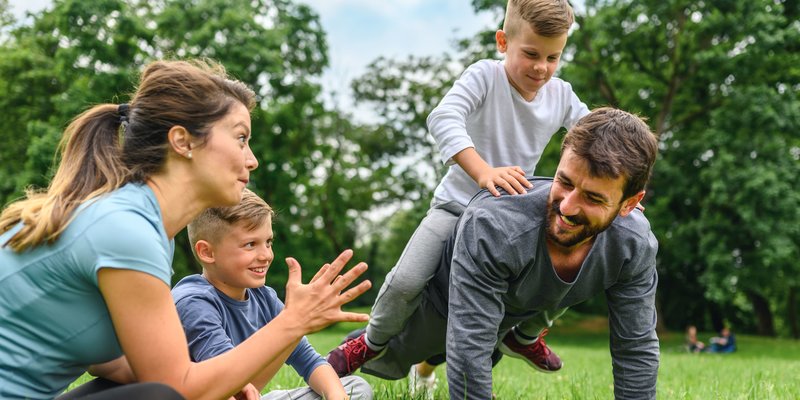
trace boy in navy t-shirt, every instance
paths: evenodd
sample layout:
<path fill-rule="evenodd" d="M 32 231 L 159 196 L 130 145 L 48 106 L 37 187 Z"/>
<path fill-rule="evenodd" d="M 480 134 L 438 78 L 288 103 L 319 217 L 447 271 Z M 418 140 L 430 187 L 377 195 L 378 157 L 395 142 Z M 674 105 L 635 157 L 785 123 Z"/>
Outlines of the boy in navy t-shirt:
<path fill-rule="evenodd" d="M 272 249 L 273 235 L 271 223 L 273 212 L 269 205 L 252 191 L 245 189 L 240 204 L 232 207 L 214 208 L 205 211 L 188 225 L 189 238 L 196 257 L 203 266 L 203 274 L 187 276 L 174 286 L 172 294 L 186 334 L 192 361 L 199 362 L 225 352 L 242 342 L 278 315 L 284 306 L 272 288 L 265 286 L 265 278 L 274 257 Z M 288 390 L 270 391 L 261 400 L 294 399 L 372 399 L 372 388 L 360 377 L 339 378 L 331 366 L 318 354 L 304 337 L 291 352 L 285 352 L 260 373 L 240 393 L 251 398 L 262 390 L 284 363 L 291 365 L 310 386 Z"/>

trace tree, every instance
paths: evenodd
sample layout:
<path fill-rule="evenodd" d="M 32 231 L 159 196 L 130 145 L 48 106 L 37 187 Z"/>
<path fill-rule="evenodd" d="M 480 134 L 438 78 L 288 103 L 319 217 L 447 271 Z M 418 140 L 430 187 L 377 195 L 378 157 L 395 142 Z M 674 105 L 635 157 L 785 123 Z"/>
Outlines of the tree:
<path fill-rule="evenodd" d="M 779 307 L 792 331 L 796 331 L 797 283 L 786 275 L 797 276 L 800 266 L 789 261 L 797 251 L 796 231 L 786 225 L 772 231 L 784 240 L 767 239 L 764 226 L 775 223 L 777 215 L 796 216 L 797 126 L 793 111 L 800 78 L 797 20 L 798 1 L 691 2 L 678 0 L 631 0 L 589 1 L 576 17 L 576 27 L 565 50 L 561 77 L 572 83 L 576 91 L 590 107 L 612 105 L 647 116 L 660 139 L 660 155 L 646 201 L 648 216 L 660 241 L 659 269 L 661 280 L 659 294 L 660 314 L 671 329 L 682 329 L 688 323 L 704 325 L 708 315 L 715 326 L 727 319 L 743 330 L 753 329 L 768 335 L 775 331 L 772 312 Z M 380 109 L 401 112 L 402 116 L 389 118 L 385 126 L 418 139 L 424 128 L 413 116 L 425 114 L 402 88 L 415 84 L 428 85 L 428 94 L 435 94 L 437 81 L 418 81 L 413 78 L 433 66 L 411 59 L 409 63 L 380 61 L 381 70 L 390 70 L 391 79 L 369 80 L 362 92 L 380 94 L 367 99 L 383 104 Z M 461 69 L 479 57 L 494 57 L 493 30 L 459 42 Z M 536 173 L 549 172 L 557 159 L 557 146 L 549 146 Z M 504 0 L 472 0 L 476 10 L 494 10 L 501 16 Z M 778 215 L 754 207 L 776 201 Z M 747 196 L 731 195 L 747 184 Z M 746 268 L 736 263 L 738 259 L 747 260 Z M 769 182 L 769 190 L 755 190 Z M 401 96 L 386 96 L 394 90 Z"/>
<path fill-rule="evenodd" d="M 224 64 L 230 73 L 256 90 L 259 104 L 252 113 L 253 149 L 261 164 L 251 177 L 251 187 L 278 211 L 275 227 L 277 264 L 281 264 L 285 255 L 295 256 L 303 263 L 306 276 L 313 274 L 320 265 L 333 259 L 343 248 L 356 246 L 358 224 L 371 209 L 401 197 L 408 186 L 403 175 L 394 176 L 394 158 L 387 155 L 397 148 L 376 129 L 350 123 L 348 114 L 322 106 L 319 86 L 312 81 L 327 64 L 327 44 L 318 17 L 309 7 L 286 0 L 204 0 L 189 2 L 166 0 L 101 0 L 90 2 L 75 0 L 56 0 L 51 8 L 35 15 L 30 25 L 12 27 L 0 45 L 0 106 L 6 112 L 0 123 L 4 144 L 0 151 L 0 197 L 5 203 L 19 196 L 27 185 L 47 186 L 56 145 L 68 120 L 93 104 L 107 102 L 118 103 L 127 102 L 141 67 L 153 59 L 210 57 Z M 175 279 L 196 269 L 185 235 L 176 237 Z M 271 268 L 271 280 L 279 290 L 284 285 L 285 268 Z"/>
<path fill-rule="evenodd" d="M 756 222 L 755 216 L 765 217 L 760 222 L 776 225 L 777 215 L 796 215 L 796 183 L 797 163 L 797 120 L 784 103 L 795 101 L 800 75 L 798 68 L 798 33 L 796 28 L 797 2 L 754 1 L 729 2 L 641 1 L 586 1 L 587 12 L 576 17 L 579 27 L 569 40 L 569 52 L 575 56 L 561 72 L 588 104 L 609 104 L 647 115 L 661 139 L 661 153 L 649 190 L 647 212 L 660 243 L 659 264 L 662 311 L 669 326 L 677 329 L 706 315 L 691 299 L 703 298 L 740 312 L 757 314 L 758 323 L 744 315 L 739 323 L 765 334 L 774 333 L 771 311 L 788 292 L 783 276 L 800 272 L 785 256 L 797 252 L 796 232 L 782 227 L 772 231 L 790 242 L 766 238 L 767 232 L 760 226 L 741 225 Z M 753 200 L 781 199 L 775 214 L 757 209 L 765 203 Z M 725 196 L 721 193 L 743 192 L 743 184 L 749 196 Z M 779 178 L 790 180 L 767 188 L 762 186 Z M 758 116 L 779 114 L 781 121 Z"/>

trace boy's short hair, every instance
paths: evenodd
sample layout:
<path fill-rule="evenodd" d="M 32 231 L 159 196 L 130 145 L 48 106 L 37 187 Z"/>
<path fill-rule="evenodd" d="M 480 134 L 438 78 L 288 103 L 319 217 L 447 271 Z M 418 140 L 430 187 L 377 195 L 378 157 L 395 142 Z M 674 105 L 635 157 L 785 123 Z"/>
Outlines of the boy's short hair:
<path fill-rule="evenodd" d="M 658 151 L 658 139 L 641 117 L 615 108 L 603 107 L 594 110 L 579 120 L 565 135 L 561 148 L 561 155 L 568 149 L 581 158 L 587 161 L 592 176 L 615 179 L 622 176 L 626 179 L 623 188 L 623 199 L 627 199 L 644 189 L 649 179 Z"/>
<path fill-rule="evenodd" d="M 274 211 L 265 201 L 249 189 L 244 188 L 240 203 L 234 206 L 209 208 L 205 210 L 192 221 L 187 227 L 188 235 L 192 250 L 196 258 L 195 244 L 200 240 L 205 240 L 212 243 L 218 242 L 222 236 L 226 234 L 232 225 L 244 220 L 246 229 L 252 230 L 268 222 L 268 218 L 272 218 Z"/>
<path fill-rule="evenodd" d="M 519 32 L 523 23 L 528 23 L 536 34 L 547 37 L 554 37 L 567 33 L 574 21 L 573 9 L 569 4 L 567 0 L 508 0 L 503 28 L 507 37 L 512 38 Z"/>

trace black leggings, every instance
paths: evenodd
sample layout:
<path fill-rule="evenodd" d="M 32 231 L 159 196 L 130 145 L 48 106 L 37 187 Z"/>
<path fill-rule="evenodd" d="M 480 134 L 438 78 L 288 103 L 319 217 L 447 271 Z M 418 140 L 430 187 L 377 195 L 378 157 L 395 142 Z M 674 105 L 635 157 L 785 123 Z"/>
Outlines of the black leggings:
<path fill-rule="evenodd" d="M 113 399 L 126 400 L 185 400 L 179 393 L 167 385 L 158 383 L 142 383 L 122 385 L 102 378 L 97 378 L 82 385 L 59 396 L 54 400 L 109 400 Z"/>

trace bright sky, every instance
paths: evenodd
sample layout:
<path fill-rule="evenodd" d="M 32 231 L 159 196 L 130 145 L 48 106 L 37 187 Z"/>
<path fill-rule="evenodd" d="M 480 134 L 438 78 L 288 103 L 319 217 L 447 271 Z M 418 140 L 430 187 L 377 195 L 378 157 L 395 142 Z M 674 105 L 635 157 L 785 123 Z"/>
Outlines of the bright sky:
<path fill-rule="evenodd" d="M 309 5 L 319 13 L 322 25 L 328 36 L 330 66 L 324 73 L 322 84 L 328 94 L 335 93 L 340 103 L 348 105 L 351 81 L 362 74 L 369 63 L 381 56 L 396 59 L 405 59 L 408 55 L 423 56 L 452 52 L 454 40 L 470 36 L 497 23 L 499 16 L 486 12 L 476 15 L 469 0 L 299 0 Z"/>
<path fill-rule="evenodd" d="M 323 28 L 327 33 L 329 49 L 329 66 L 324 73 L 321 83 L 328 96 L 335 92 L 340 106 L 347 109 L 351 106 L 350 93 L 350 82 L 364 72 L 367 65 L 380 56 L 397 59 L 405 59 L 408 55 L 423 56 L 452 52 L 454 40 L 470 36 L 485 28 L 495 26 L 500 17 L 487 12 L 476 15 L 469 0 L 298 0 L 311 6 L 319 14 Z M 11 0 L 10 5 L 15 16 L 20 20 L 26 11 L 36 12 L 50 5 L 52 0 Z M 362 111 L 355 114 L 370 120 Z"/>

